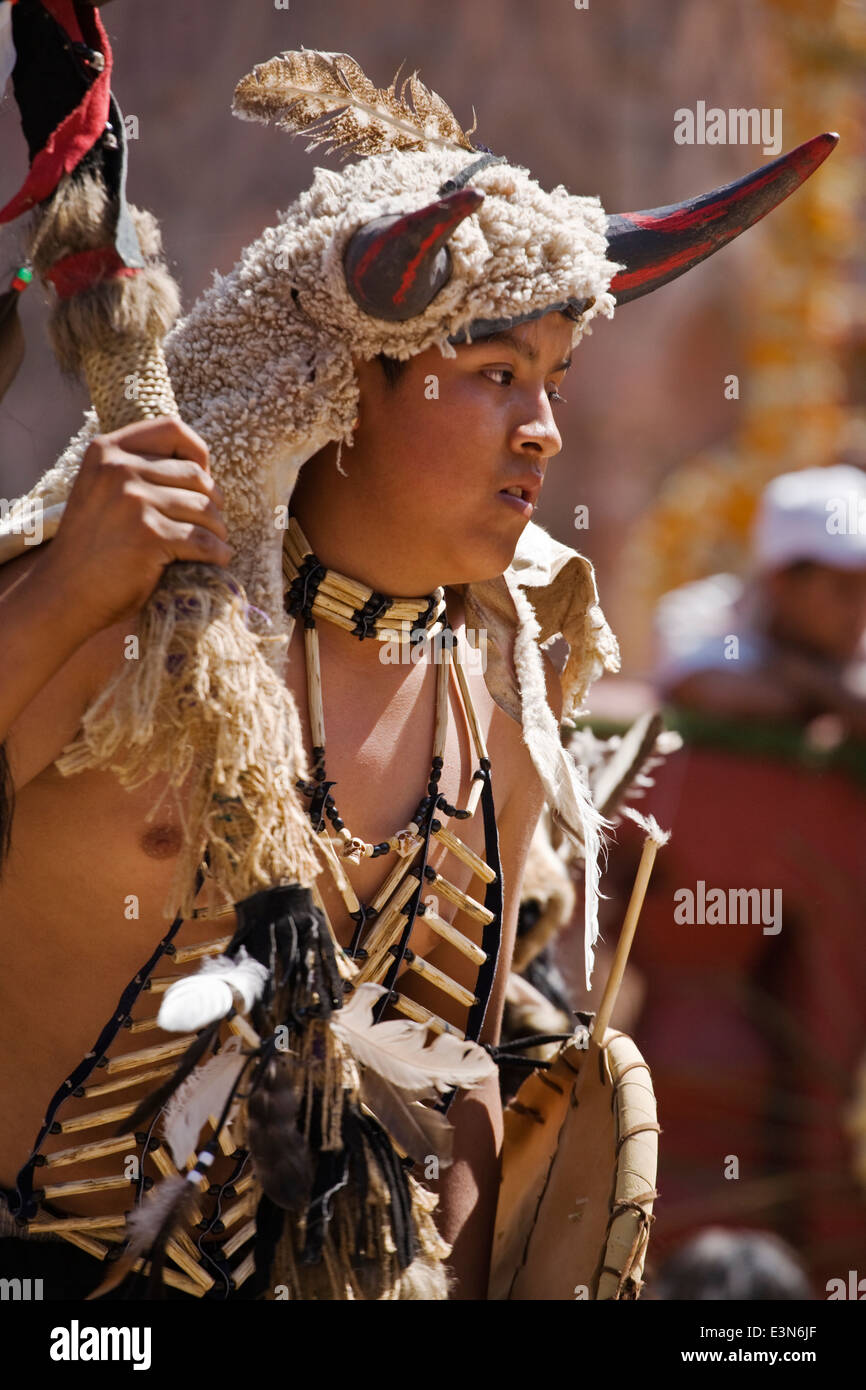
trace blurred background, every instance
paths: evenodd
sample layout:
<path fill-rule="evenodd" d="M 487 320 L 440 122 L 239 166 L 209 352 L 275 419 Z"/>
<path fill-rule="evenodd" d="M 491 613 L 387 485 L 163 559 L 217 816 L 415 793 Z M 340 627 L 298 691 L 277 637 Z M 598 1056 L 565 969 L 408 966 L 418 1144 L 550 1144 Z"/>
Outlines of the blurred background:
<path fill-rule="evenodd" d="M 378 85 L 386 85 L 402 62 L 444 97 L 465 127 L 477 113 L 476 139 L 531 170 L 542 184 L 598 196 L 609 213 L 662 206 L 729 182 L 768 161 L 759 145 L 677 145 L 674 112 L 685 106 L 782 110 L 782 151 L 826 129 L 840 132 L 840 146 L 818 173 L 780 209 L 710 261 L 598 325 L 574 358 L 559 419 L 565 447 L 550 469 L 537 520 L 596 566 L 601 604 L 622 646 L 623 676 L 600 683 L 592 712 L 615 731 L 651 701 L 652 614 L 662 593 L 705 575 L 743 570 L 756 502 L 766 482 L 779 473 L 838 462 L 866 465 L 866 121 L 866 10 L 853 0 L 593 0 L 582 10 L 570 0 L 336 0 L 153 1 L 145 7 L 116 0 L 101 10 L 116 56 L 115 96 L 139 137 L 130 141 L 128 194 L 158 217 L 185 308 L 309 182 L 314 165 L 331 159 L 278 131 L 238 121 L 229 114 L 233 85 L 258 62 L 298 46 L 350 52 Z M 627 1021 L 656 1074 L 663 1138 L 654 1246 L 659 1256 L 711 1220 L 773 1229 L 799 1251 L 822 1298 L 826 1279 L 865 1259 L 863 1188 L 847 1121 L 865 1039 L 859 978 L 863 968 L 862 778 L 784 752 L 748 751 L 739 736 L 686 747 L 667 761 L 645 803 L 667 827 L 686 824 L 681 860 L 662 870 L 640 931 Z M 31 485 L 79 427 L 85 392 L 61 380 L 46 343 L 41 292 L 33 288 L 21 305 L 28 346 L 24 367 L 0 406 L 0 496 L 14 497 Z M 786 928 L 779 938 L 701 940 L 696 950 L 671 937 L 671 888 L 700 876 L 712 883 L 785 883 Z M 0 205 L 12 196 L 26 174 L 26 154 L 10 92 L 0 106 Z M 609 933 L 613 940 L 638 841 L 626 827 L 611 858 Z M 580 1003 L 579 944 L 566 930 L 557 950 L 574 1002 Z M 0 234 L 0 270 L 7 285 L 17 263 L 15 224 Z M 752 1186 L 723 1181 L 723 1156 L 739 1153 Z M 710 1003 L 728 989 L 712 1030 L 706 1023 Z M 766 851 L 758 869 L 745 861 L 758 842 Z M 573 527 L 578 506 L 588 507 L 589 526 Z M 718 1143 L 707 1137 L 713 1117 L 720 1126 Z"/>

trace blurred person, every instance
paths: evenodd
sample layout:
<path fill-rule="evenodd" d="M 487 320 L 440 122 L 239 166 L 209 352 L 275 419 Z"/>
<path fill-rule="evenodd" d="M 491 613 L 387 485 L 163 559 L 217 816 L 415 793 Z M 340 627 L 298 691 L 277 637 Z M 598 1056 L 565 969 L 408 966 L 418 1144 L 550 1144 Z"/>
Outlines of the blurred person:
<path fill-rule="evenodd" d="M 698 1233 L 667 1257 L 649 1281 L 645 1297 L 668 1301 L 765 1301 L 810 1300 L 814 1297 L 809 1281 L 795 1250 L 770 1232 L 709 1228 Z"/>
<path fill-rule="evenodd" d="M 804 725 L 828 715 L 838 724 L 841 733 L 866 739 L 866 474 L 858 468 L 842 464 L 778 475 L 763 492 L 752 537 L 752 567 L 746 579 L 720 573 L 681 587 L 663 596 L 656 609 L 656 682 L 661 693 L 673 704 L 725 717 L 793 721 Z"/>

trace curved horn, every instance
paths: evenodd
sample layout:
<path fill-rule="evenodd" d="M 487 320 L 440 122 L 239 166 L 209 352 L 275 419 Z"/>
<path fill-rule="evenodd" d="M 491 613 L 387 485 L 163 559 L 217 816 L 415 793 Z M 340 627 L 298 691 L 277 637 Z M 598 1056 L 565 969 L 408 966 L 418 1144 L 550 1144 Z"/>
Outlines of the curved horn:
<path fill-rule="evenodd" d="M 373 317 L 393 321 L 403 321 L 421 314 L 450 278 L 452 270 L 450 253 L 445 243 L 457 225 L 476 210 L 485 195 L 474 188 L 461 188 L 412 213 L 381 217 L 365 224 L 353 234 L 344 254 L 344 269 L 349 292 L 361 308 Z"/>
<path fill-rule="evenodd" d="M 822 133 L 759 169 L 719 189 L 678 204 L 645 211 L 607 217 L 608 258 L 627 267 L 615 276 L 610 287 L 619 305 L 640 297 L 678 276 L 717 251 L 772 210 L 810 176 L 832 150 L 840 138 L 834 133 Z"/>

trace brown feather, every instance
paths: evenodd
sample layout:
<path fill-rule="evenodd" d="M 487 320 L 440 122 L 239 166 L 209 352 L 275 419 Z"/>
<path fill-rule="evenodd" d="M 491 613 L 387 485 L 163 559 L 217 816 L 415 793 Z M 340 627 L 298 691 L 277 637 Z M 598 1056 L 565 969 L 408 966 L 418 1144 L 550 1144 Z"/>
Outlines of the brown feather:
<path fill-rule="evenodd" d="M 419 1102 L 409 1102 L 399 1089 L 373 1070 L 364 1069 L 361 1086 L 361 1099 L 373 1113 L 394 1143 L 419 1162 L 434 1154 L 442 1167 L 450 1166 L 453 1160 L 453 1126 L 440 1111 L 432 1109 Z"/>
<path fill-rule="evenodd" d="M 304 50 L 288 51 L 254 68 L 235 88 L 232 111 L 239 118 L 271 123 L 294 133 L 304 132 L 310 137 L 309 150 L 323 143 L 342 152 L 344 158 L 351 154 L 368 156 L 394 149 L 417 150 L 443 145 L 473 151 L 474 147 L 445 101 L 422 84 L 414 72 L 397 90 L 398 72 L 387 89 L 377 89 L 354 59 L 346 54 Z"/>

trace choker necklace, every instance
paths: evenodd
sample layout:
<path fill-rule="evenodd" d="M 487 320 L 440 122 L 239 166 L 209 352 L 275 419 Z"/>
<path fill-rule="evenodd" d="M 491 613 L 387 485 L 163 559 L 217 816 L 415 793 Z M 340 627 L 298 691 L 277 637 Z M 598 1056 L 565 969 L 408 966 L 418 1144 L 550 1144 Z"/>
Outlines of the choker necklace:
<path fill-rule="evenodd" d="M 296 789 L 309 801 L 308 813 L 327 867 L 356 929 L 347 953 L 359 966 L 354 986 L 367 982 L 382 984 L 386 990 L 373 1013 L 378 1022 L 389 1003 L 409 1019 L 474 1040 L 479 1036 L 496 968 L 502 916 L 502 887 L 489 758 L 455 634 L 448 621 L 442 587 L 425 599 L 395 600 L 371 590 L 321 565 L 292 516 L 284 543 L 285 605 L 288 615 L 303 620 L 307 694 L 314 768 L 310 782 L 299 778 Z M 325 734 L 317 619 L 329 621 L 360 636 L 418 641 L 436 636 L 436 708 L 431 765 L 427 787 L 409 823 L 381 842 L 373 844 L 352 833 L 340 817 L 325 766 Z M 439 791 L 449 718 L 449 695 L 452 673 L 478 760 L 465 808 L 453 807 Z M 414 922 L 421 917 L 439 938 L 446 941 L 479 968 L 473 992 L 409 949 Z M 395 991 L 394 982 L 403 964 L 469 1010 L 464 1031 Z M 343 865 L 395 853 L 398 860 L 368 904 L 360 902 L 349 881 Z M 433 840 L 440 842 L 484 884 L 484 902 L 477 901 L 427 864 Z M 473 817 L 480 800 L 484 812 L 485 852 L 484 859 L 442 824 L 446 818 L 464 820 Z M 425 888 L 481 926 L 480 947 L 420 899 Z M 318 905 L 328 919 L 319 891 L 313 890 Z"/>
<path fill-rule="evenodd" d="M 302 616 L 329 621 L 362 639 L 375 638 L 381 641 L 419 641 L 438 635 L 446 625 L 444 588 L 439 586 L 434 593 L 421 598 L 393 598 L 323 565 L 313 552 L 296 518 L 290 515 L 283 550 L 283 570 L 288 589 L 285 595 L 285 609 L 291 616 Z"/>

